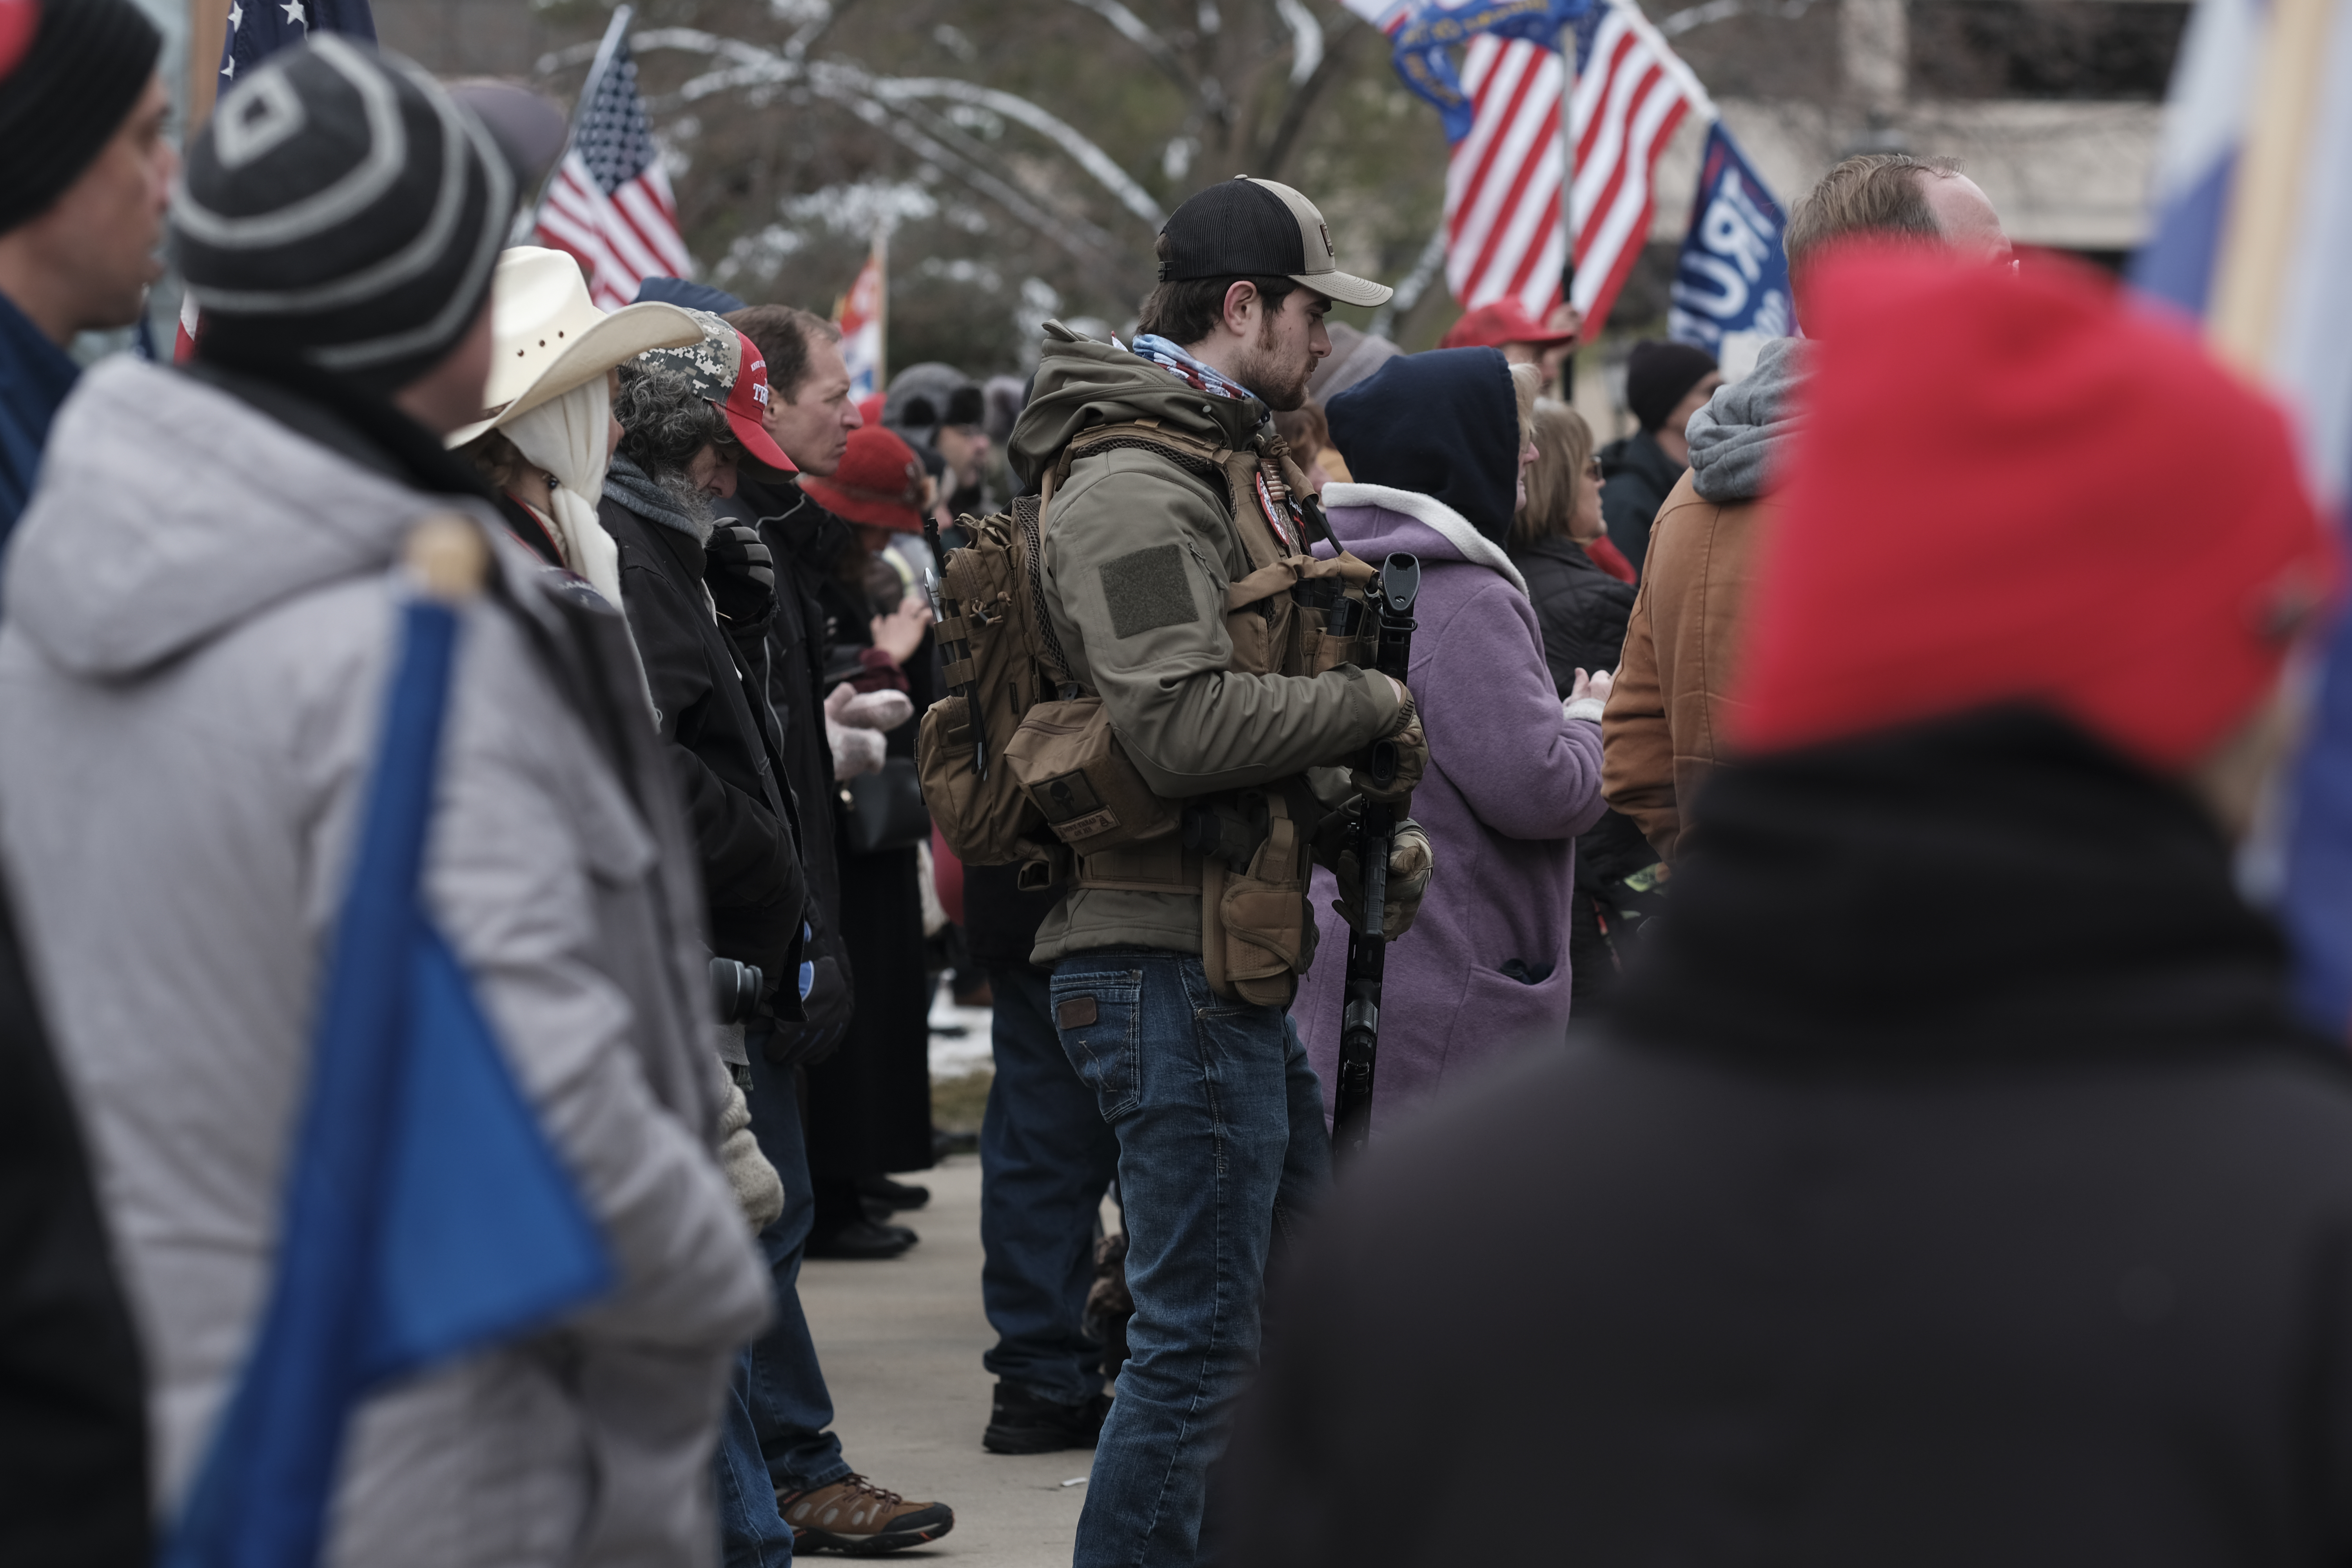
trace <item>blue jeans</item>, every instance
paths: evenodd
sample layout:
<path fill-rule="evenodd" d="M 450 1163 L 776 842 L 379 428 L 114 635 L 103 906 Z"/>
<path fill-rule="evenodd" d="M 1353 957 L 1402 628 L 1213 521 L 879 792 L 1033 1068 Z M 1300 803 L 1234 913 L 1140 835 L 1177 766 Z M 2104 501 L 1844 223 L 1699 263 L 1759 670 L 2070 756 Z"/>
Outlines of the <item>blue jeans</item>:
<path fill-rule="evenodd" d="M 1199 956 L 1141 949 L 1101 949 L 1068 955 L 1058 965 L 1049 992 L 1061 1044 L 1119 1140 L 1118 1178 L 1130 1243 L 1126 1277 L 1137 1310 L 1129 1329 L 1130 1352 L 1097 1453 L 1077 1534 L 1074 1568 L 1188 1568 L 1197 1557 L 1206 1472 L 1222 1447 L 1226 1420 L 1255 1360 L 1265 1263 L 1275 1227 L 1312 1199 L 1329 1166 L 1318 1083 L 1286 1016 L 1277 1007 L 1229 1004 L 1210 992 Z"/>
<path fill-rule="evenodd" d="M 1100 1344 L 1085 1336 L 1080 1323 L 1093 1276 L 1093 1240 L 1099 1205 L 1118 1163 L 1118 1141 L 1103 1120 L 1094 1093 L 1072 1069 L 1055 1030 L 1045 976 L 1025 964 L 991 964 L 994 1072 L 981 1132 L 983 1309 L 999 1339 L 982 1359 L 988 1372 L 1045 1400 L 1067 1405 L 1091 1399 L 1101 1391 Z"/>
<path fill-rule="evenodd" d="M 767 1331 L 740 1353 L 717 1463 L 727 1568 L 774 1568 L 789 1560 L 790 1533 L 775 1506 L 775 1492 L 793 1493 L 829 1485 L 852 1473 L 837 1437 L 827 1430 L 834 1416 L 831 1399 L 797 1294 L 797 1279 L 814 1216 L 814 1194 L 793 1071 L 765 1060 L 762 1037 L 748 1040 L 753 1083 L 749 1098 L 755 1138 L 781 1177 L 786 1196 L 783 1214 L 758 1237 L 772 1273 L 775 1315 Z M 756 1479 L 764 1473 L 771 1484 L 763 1489 Z"/>

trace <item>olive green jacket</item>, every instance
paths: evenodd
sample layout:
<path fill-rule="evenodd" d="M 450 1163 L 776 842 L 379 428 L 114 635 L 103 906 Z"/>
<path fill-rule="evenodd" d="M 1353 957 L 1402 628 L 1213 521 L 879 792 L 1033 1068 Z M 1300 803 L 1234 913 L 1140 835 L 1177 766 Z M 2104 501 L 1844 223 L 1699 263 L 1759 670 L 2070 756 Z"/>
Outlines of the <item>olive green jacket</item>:
<path fill-rule="evenodd" d="M 1396 726 L 1401 706 L 1391 684 L 1350 665 L 1314 678 L 1235 672 L 1225 605 L 1228 585 L 1253 569 L 1220 479 L 1190 470 L 1166 453 L 1139 447 L 1093 451 L 1076 460 L 1055 490 L 1043 519 L 1042 558 L 1053 621 L 1076 679 L 1099 693 L 1124 751 L 1154 791 L 1175 799 L 1283 780 L 1317 766 L 1338 765 Z M 1013 434 L 1008 457 L 1023 479 L 1036 487 L 1071 439 L 1093 426 L 1144 419 L 1234 448 L 1262 447 L 1273 437 L 1264 404 L 1202 394 L 1160 366 L 1049 322 L 1032 397 Z M 1047 965 L 1067 952 L 1115 945 L 1201 952 L 1199 894 L 1074 888 L 1041 927 L 1032 962 Z M 1244 514 L 1240 525 L 1268 525 Z"/>

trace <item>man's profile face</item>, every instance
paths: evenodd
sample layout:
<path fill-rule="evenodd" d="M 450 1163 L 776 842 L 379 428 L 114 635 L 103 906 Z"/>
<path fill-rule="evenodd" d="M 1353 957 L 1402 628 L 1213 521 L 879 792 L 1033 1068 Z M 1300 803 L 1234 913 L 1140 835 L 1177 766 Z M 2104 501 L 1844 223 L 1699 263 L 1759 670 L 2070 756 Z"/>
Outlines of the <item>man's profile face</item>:
<path fill-rule="evenodd" d="M 2000 265 L 2012 259 L 2013 249 L 1996 209 L 1977 184 L 1963 174 L 1921 174 L 1925 197 L 1946 245 L 1963 259 Z"/>
<path fill-rule="evenodd" d="M 849 433 L 863 425 L 851 395 L 851 379 L 838 344 L 814 333 L 806 344 L 806 374 L 794 398 L 788 401 L 779 392 L 772 394 L 761 420 L 768 433 L 802 472 L 822 477 L 835 474 L 845 454 Z"/>
<path fill-rule="evenodd" d="M 1306 404 L 1307 383 L 1318 363 L 1332 351 L 1325 320 L 1332 301 L 1310 289 L 1299 287 L 1285 296 L 1278 310 L 1267 311 L 1261 298 L 1253 300 L 1253 312 L 1260 321 L 1256 336 L 1239 360 L 1234 378 L 1276 412 L 1293 411 Z"/>
<path fill-rule="evenodd" d="M 170 184 L 179 166 L 178 155 L 163 134 L 170 103 L 161 74 L 157 74 L 100 154 L 48 210 L 25 226 L 43 264 L 59 278 L 72 280 L 70 328 L 79 331 L 114 329 L 135 321 L 143 304 L 146 288 L 163 275 L 160 246 Z"/>
<path fill-rule="evenodd" d="M 992 444 L 983 429 L 977 426 L 945 425 L 940 427 L 934 439 L 935 447 L 946 462 L 958 488 L 964 489 L 978 484 Z"/>

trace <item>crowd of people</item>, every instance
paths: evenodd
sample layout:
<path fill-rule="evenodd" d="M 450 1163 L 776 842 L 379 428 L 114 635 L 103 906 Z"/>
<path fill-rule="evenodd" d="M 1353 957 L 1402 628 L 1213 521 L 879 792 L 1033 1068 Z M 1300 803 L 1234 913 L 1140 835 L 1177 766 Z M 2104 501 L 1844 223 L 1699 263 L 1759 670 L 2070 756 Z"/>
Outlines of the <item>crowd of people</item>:
<path fill-rule="evenodd" d="M 1324 319 L 1391 292 L 1342 269 L 1323 215 L 1296 188 L 1236 176 L 1177 206 L 1133 326 L 1107 342 L 1049 323 L 1029 381 L 919 363 L 861 400 L 827 320 L 667 278 L 608 313 L 571 255 L 505 242 L 551 144 L 515 127 L 549 109 L 324 35 L 247 73 L 180 157 L 163 134 L 158 37 L 130 0 L 52 0 L 0 68 L 0 124 L 49 128 L 0 172 L 0 1559 L 96 1565 L 145 1562 L 191 1490 L 268 1299 L 320 978 L 367 784 L 419 520 L 459 517 L 488 560 L 456 664 L 424 891 L 612 1258 L 612 1289 L 558 1324 L 374 1394 L 350 1430 L 328 1554 L 346 1564 L 778 1564 L 938 1542 L 956 1517 L 853 1464 L 798 1289 L 803 1260 L 899 1258 L 933 1160 L 927 1021 L 938 978 L 991 1010 L 994 1075 L 980 1139 L 990 1452 L 1095 1451 L 1073 1560 L 1097 1566 L 1487 1562 L 1535 1548 L 1601 1561 L 2336 1563 L 2352 1547 L 2352 1392 L 2344 1388 L 2352 1079 L 2288 1008 L 2284 943 L 2231 873 L 2294 728 L 2293 657 L 2336 598 L 2339 565 L 2276 410 L 2184 334 L 2065 260 L 2018 258 L 1984 194 L 1952 163 L 1877 153 L 1840 163 L 1794 206 L 1785 245 L 1803 325 L 1736 381 L 1689 344 L 1640 342 L 1625 363 L 1633 432 L 1603 443 L 1563 395 L 1581 324 L 1487 305 L 1420 354 Z M 1372 1151 L 1331 1185 L 1333 1086 L 1365 1005 L 1345 955 L 1384 932 Z M 185 363 L 69 358 L 73 337 L 136 319 L 165 240 L 203 323 Z M 1375 570 L 1418 563 L 1409 665 L 1377 668 Z M 1001 552 L 1020 602 L 939 598 L 950 562 Z"/>

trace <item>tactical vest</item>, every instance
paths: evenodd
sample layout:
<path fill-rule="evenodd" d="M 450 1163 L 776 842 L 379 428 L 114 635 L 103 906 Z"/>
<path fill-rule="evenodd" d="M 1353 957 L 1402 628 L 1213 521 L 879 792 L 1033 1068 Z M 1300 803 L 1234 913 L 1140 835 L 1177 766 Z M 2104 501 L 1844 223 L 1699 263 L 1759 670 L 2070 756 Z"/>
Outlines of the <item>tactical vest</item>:
<path fill-rule="evenodd" d="M 1328 560 L 1309 553 L 1310 543 L 1332 537 L 1280 442 L 1265 457 L 1140 421 L 1093 427 L 1070 442 L 1044 479 L 1041 494 L 984 521 L 963 520 L 975 542 L 948 555 L 937 610 L 949 696 L 926 713 L 917 750 L 926 798 L 950 847 L 969 864 L 1023 864 L 1022 885 L 1200 895 L 1203 963 L 1212 989 L 1232 1000 L 1286 1006 L 1313 956 L 1316 928 L 1307 896 L 1310 840 L 1323 813 L 1303 775 L 1181 801 L 1157 796 L 1125 755 L 1098 696 L 1074 679 L 1054 627 L 1040 562 L 1043 515 L 1075 460 L 1122 446 L 1146 448 L 1225 492 L 1228 521 L 1252 570 L 1230 584 L 1223 609 L 1235 673 L 1313 676 L 1370 660 L 1372 620 L 1362 592 L 1374 569 L 1343 550 Z"/>

